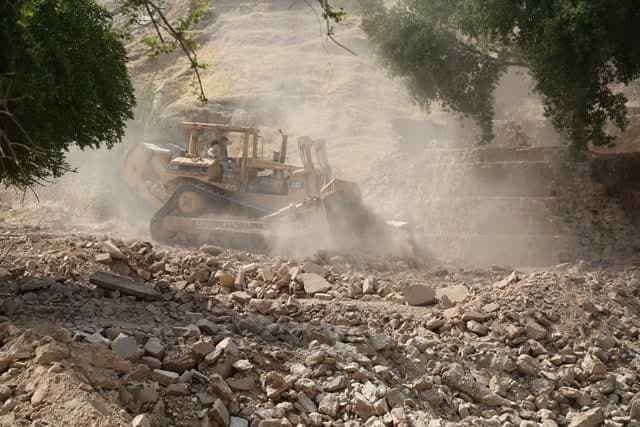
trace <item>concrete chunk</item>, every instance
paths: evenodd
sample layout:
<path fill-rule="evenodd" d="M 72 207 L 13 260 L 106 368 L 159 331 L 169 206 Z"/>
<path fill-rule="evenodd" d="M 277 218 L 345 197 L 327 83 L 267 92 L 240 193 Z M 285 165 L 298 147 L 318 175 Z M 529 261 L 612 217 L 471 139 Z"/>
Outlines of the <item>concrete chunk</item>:
<path fill-rule="evenodd" d="M 111 349 L 120 356 L 124 359 L 128 359 L 132 357 L 136 354 L 138 350 L 137 343 L 134 337 L 128 336 L 124 334 L 120 333 L 116 339 L 111 343 Z"/>
<path fill-rule="evenodd" d="M 318 293 L 325 293 L 331 289 L 331 284 L 321 276 L 315 273 L 304 273 L 301 275 L 301 279 L 304 285 L 305 293 L 312 295 Z"/>
<path fill-rule="evenodd" d="M 218 426 L 228 427 L 230 423 L 230 417 L 227 409 L 221 399 L 217 399 L 213 404 L 209 413 L 209 420 L 216 422 Z"/>
<path fill-rule="evenodd" d="M 413 286 L 408 286 L 403 289 L 402 292 L 406 302 L 412 306 L 418 306 L 434 304 L 436 303 L 436 295 L 433 289 L 429 287 L 422 285 L 411 285 Z"/>
<path fill-rule="evenodd" d="M 121 294 L 133 296 L 147 300 L 156 300 L 160 298 L 160 294 L 151 288 L 144 285 L 129 278 L 106 272 L 96 272 L 90 276 L 90 282 L 95 285 L 102 288 L 114 291 L 119 291 Z"/>
<path fill-rule="evenodd" d="M 596 427 L 602 424 L 605 420 L 605 415 L 603 409 L 598 407 L 599 408 L 594 408 L 585 412 L 578 413 L 571 421 L 568 427 Z"/>
<path fill-rule="evenodd" d="M 451 287 L 440 288 L 436 290 L 436 297 L 438 300 L 446 296 L 448 300 L 455 304 L 464 301 L 469 295 L 469 291 L 467 287 L 462 285 L 449 286 Z"/>
<path fill-rule="evenodd" d="M 169 371 L 158 369 L 154 369 L 152 374 L 153 380 L 157 381 L 159 384 L 167 386 L 177 382 L 179 377 L 177 373 Z"/>

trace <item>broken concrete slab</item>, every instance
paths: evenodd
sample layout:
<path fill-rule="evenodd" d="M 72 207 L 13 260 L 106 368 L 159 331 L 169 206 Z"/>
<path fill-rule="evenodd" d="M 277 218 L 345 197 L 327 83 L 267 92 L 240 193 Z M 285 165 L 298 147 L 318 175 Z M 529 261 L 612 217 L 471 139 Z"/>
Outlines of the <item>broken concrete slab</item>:
<path fill-rule="evenodd" d="M 440 288 L 436 290 L 436 296 L 438 300 L 439 300 L 445 296 L 449 299 L 448 300 L 455 304 L 463 301 L 469 296 L 469 292 L 468 288 L 464 285 L 449 286 L 451 287 Z"/>
<path fill-rule="evenodd" d="M 128 295 L 147 300 L 156 300 L 160 298 L 161 294 L 149 287 L 139 282 L 137 282 L 129 278 L 106 272 L 96 272 L 91 275 L 89 280 L 93 284 L 99 287 L 110 290 L 117 291 L 124 295 Z"/>
<path fill-rule="evenodd" d="M 128 257 L 110 240 L 108 240 L 102 243 L 102 247 L 105 252 L 109 253 L 112 258 L 115 259 L 125 259 Z"/>
<path fill-rule="evenodd" d="M 300 275 L 300 276 L 304 286 L 305 292 L 310 295 L 318 293 L 325 293 L 331 289 L 331 284 L 321 276 L 315 273 L 304 273 Z"/>
<path fill-rule="evenodd" d="M 436 303 L 436 295 L 435 291 L 431 288 L 427 286 L 421 285 L 413 285 L 405 287 L 402 291 L 403 295 L 407 304 L 414 306 L 430 305 Z"/>

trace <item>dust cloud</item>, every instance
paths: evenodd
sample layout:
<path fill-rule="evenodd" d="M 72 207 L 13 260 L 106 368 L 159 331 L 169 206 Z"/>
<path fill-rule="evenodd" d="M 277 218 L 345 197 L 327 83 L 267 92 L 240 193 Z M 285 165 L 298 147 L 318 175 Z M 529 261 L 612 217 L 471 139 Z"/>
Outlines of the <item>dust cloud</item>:
<path fill-rule="evenodd" d="M 514 250 L 513 244 L 500 243 L 494 224 L 509 224 L 513 229 L 533 219 L 526 203 L 516 209 L 505 199 L 516 197 L 518 186 L 529 187 L 530 181 L 513 182 L 499 172 L 482 175 L 469 166 L 466 152 L 473 143 L 474 127 L 436 109 L 429 117 L 415 107 L 402 81 L 391 79 L 376 60 L 354 18 L 335 27 L 336 37 L 359 54 L 355 56 L 326 39 L 317 15 L 306 2 L 289 0 L 259 1 L 219 0 L 197 30 L 200 60 L 210 65 L 203 73 L 203 82 L 210 100 L 205 108 L 198 107 L 191 89 L 192 80 L 186 60 L 176 53 L 153 61 L 140 54 L 140 48 L 133 45 L 131 69 L 136 82 L 144 89 L 146 124 L 133 123 L 124 143 L 111 151 L 71 151 L 68 158 L 79 173 L 69 174 L 51 186 L 39 190 L 40 204 L 27 194 L 25 206 L 4 217 L 16 222 L 55 221 L 57 226 L 112 232 L 128 238 L 148 238 L 148 221 L 152 213 L 123 181 L 121 170 L 128 148 L 141 142 L 185 145 L 184 135 L 176 129 L 181 120 L 203 120 L 266 128 L 263 135 L 265 158 L 279 142 L 278 128 L 290 135 L 289 162 L 297 162 L 297 136 L 327 139 L 329 160 L 335 177 L 362 183 L 368 205 L 386 219 L 409 221 L 416 230 L 423 246 L 433 253 L 452 243 L 446 238 L 451 232 L 469 239 L 480 234 L 492 242 L 482 241 L 483 260 L 500 259 L 502 253 Z M 534 136 L 526 144 L 552 141 L 538 130 L 541 114 L 540 103 L 530 95 L 531 81 L 516 72 L 508 74 L 497 91 L 497 120 L 518 122 L 523 132 Z M 444 258 L 464 263 L 467 250 Z M 176 13 L 187 4 L 183 0 L 174 2 L 169 13 Z M 296 248 L 296 252 L 308 254 L 310 247 Z M 516 137 L 506 129 L 507 144 Z M 315 243 L 323 242 L 316 231 Z M 416 119 L 421 124 L 412 131 Z M 352 2 L 341 2 L 348 9 Z M 398 138 L 413 133 L 410 138 Z"/>

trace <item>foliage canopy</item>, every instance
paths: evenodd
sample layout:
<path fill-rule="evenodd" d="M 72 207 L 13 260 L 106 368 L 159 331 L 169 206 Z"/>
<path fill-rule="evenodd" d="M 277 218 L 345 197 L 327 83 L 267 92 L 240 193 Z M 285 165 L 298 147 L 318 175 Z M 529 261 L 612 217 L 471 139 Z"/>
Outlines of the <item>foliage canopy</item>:
<path fill-rule="evenodd" d="M 126 67 L 126 51 L 119 36 L 112 29 L 111 15 L 92 0 L 0 0 L 0 183 L 24 188 L 41 183 L 49 177 L 60 177 L 68 168 L 63 153 L 72 146 L 98 148 L 103 144 L 110 147 L 122 139 L 127 119 L 131 118 L 135 102 L 133 90 Z"/>
<path fill-rule="evenodd" d="M 362 25 L 384 62 L 393 74 L 407 79 L 411 91 L 417 102 L 426 107 L 432 102 L 440 102 L 445 108 L 474 118 L 482 130 L 482 140 L 492 139 L 493 93 L 499 79 L 509 66 L 520 65 L 527 67 L 535 82 L 534 91 L 541 95 L 546 113 L 556 128 L 566 133 L 573 149 L 583 151 L 589 142 L 600 145 L 612 142 L 605 129 L 608 122 L 624 130 L 628 123 L 625 105 L 627 99 L 612 88 L 617 84 L 627 84 L 640 76 L 640 50 L 635 47 L 640 41 L 640 3 L 633 0 L 620 0 L 613 3 L 605 0 L 398 0 L 389 8 L 380 0 L 361 0 Z"/>

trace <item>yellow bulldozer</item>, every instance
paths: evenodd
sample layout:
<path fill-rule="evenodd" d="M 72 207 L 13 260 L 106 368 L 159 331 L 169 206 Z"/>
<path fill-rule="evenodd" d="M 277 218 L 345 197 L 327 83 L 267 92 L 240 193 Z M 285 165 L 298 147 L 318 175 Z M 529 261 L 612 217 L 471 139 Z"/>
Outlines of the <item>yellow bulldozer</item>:
<path fill-rule="evenodd" d="M 196 244 L 207 243 L 255 252 L 306 255 L 320 250 L 345 252 L 353 254 L 411 257 L 416 254 L 407 223 L 386 222 L 364 206 L 358 186 L 354 183 L 333 178 L 328 161 L 325 141 L 302 137 L 298 139 L 299 155 L 302 165 L 286 164 L 288 137 L 281 131 L 280 149 L 267 158 L 259 156 L 260 131 L 255 128 L 206 123 L 184 122 L 189 138 L 186 148 L 177 152 L 149 143 L 139 144 L 130 151 L 125 162 L 124 177 L 131 188 L 157 210 L 149 222 L 152 239 L 165 243 Z M 241 154 L 226 165 L 206 154 L 206 135 L 218 139 L 225 137 L 241 144 Z"/>

